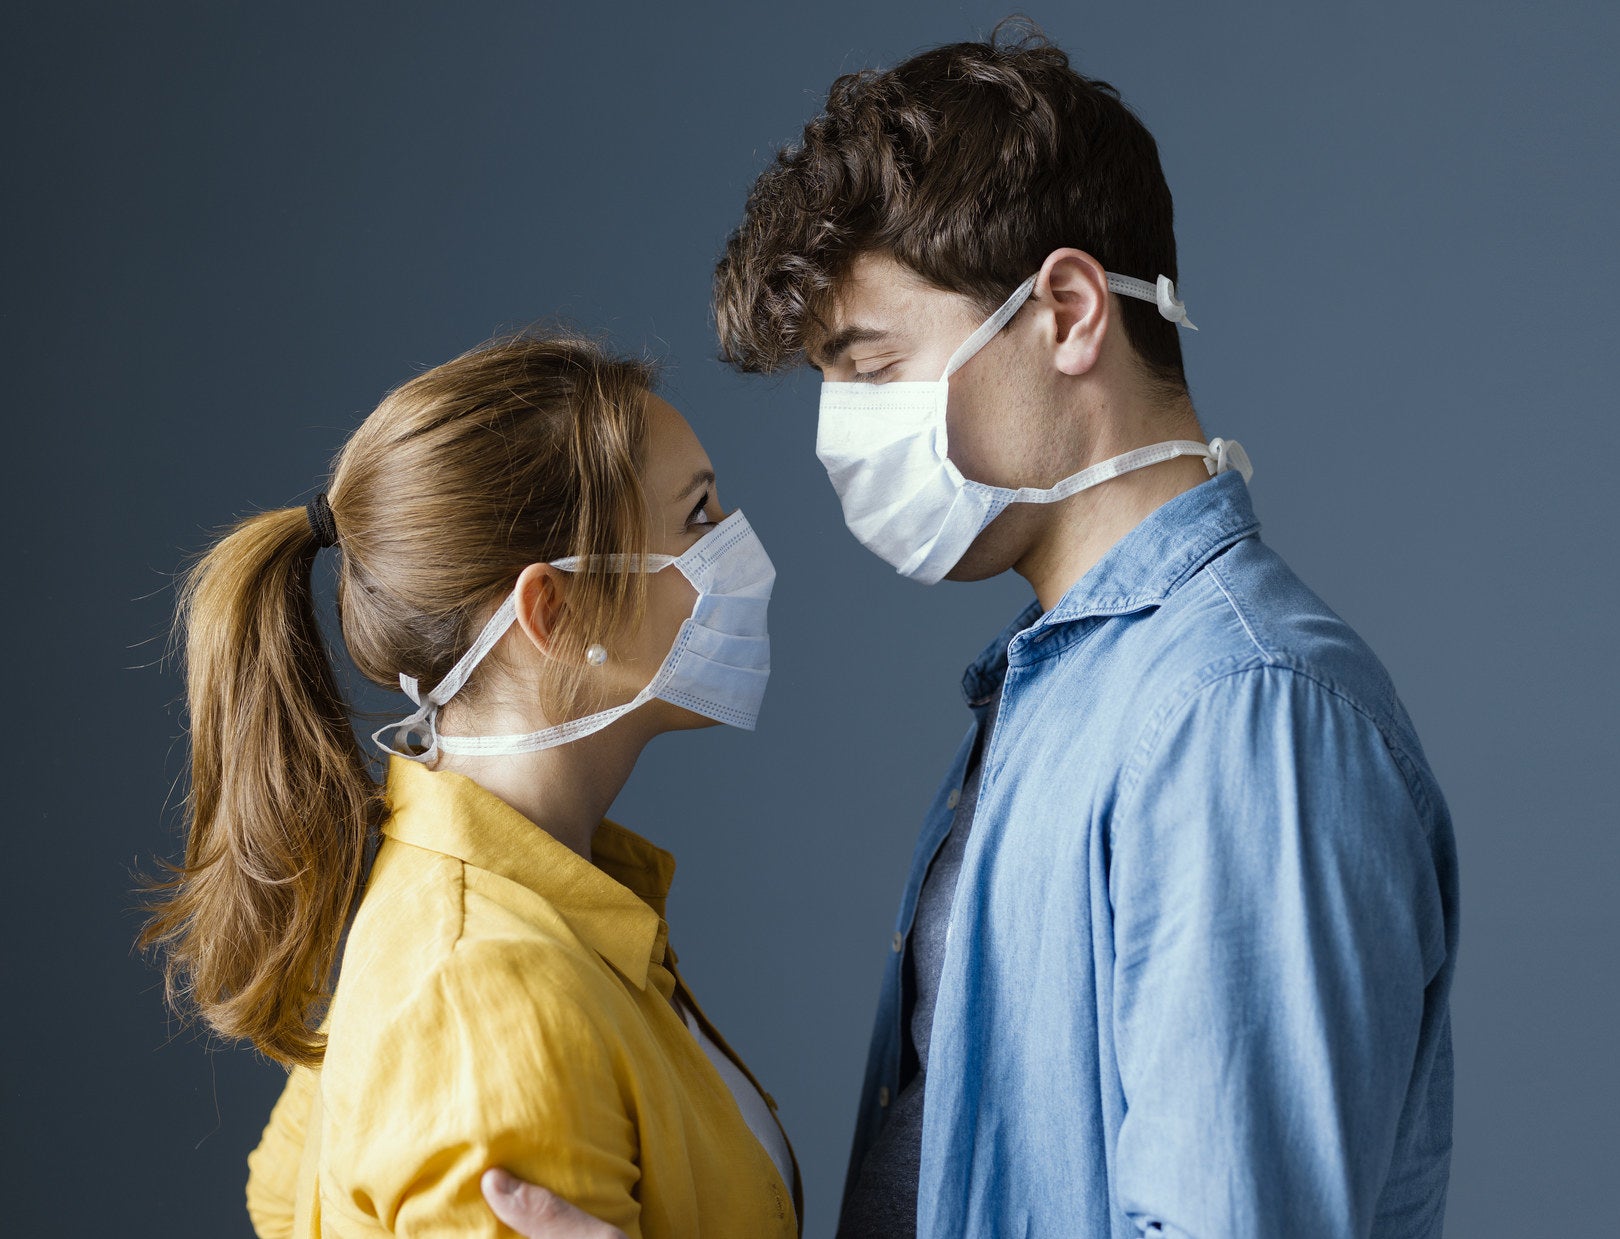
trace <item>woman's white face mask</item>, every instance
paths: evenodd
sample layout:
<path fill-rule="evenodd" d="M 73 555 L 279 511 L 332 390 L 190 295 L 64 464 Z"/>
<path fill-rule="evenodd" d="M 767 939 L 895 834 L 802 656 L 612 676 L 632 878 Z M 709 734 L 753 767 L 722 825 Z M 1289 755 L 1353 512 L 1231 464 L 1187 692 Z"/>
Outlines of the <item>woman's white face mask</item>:
<path fill-rule="evenodd" d="M 841 501 L 846 524 L 859 541 L 902 574 L 929 585 L 941 580 L 960 560 L 978 536 L 1010 503 L 1048 503 L 1060 501 L 1118 475 L 1183 455 L 1203 456 L 1212 474 L 1236 467 L 1248 478 L 1253 471 L 1241 446 L 1232 441 L 1171 441 L 1141 448 L 1088 467 L 1049 488 L 1002 488 L 966 479 L 948 455 L 947 413 L 950 377 L 1007 324 L 1032 293 L 1037 278 L 1031 275 L 952 355 L 938 381 L 886 383 L 824 382 L 821 386 L 817 452 Z M 1108 273 L 1108 287 L 1116 293 L 1156 303 L 1165 319 L 1195 330 L 1170 280 L 1161 275 L 1156 284 Z"/>
<path fill-rule="evenodd" d="M 415 678 L 400 675 L 401 689 L 420 707 L 410 716 L 375 732 L 372 738 L 384 753 L 430 763 L 440 754 L 499 755 L 534 752 L 588 736 L 656 697 L 709 718 L 748 730 L 755 726 L 770 672 L 766 610 L 776 574 L 768 555 L 740 510 L 728 516 L 682 555 L 610 556 L 597 565 L 617 571 L 658 572 L 674 566 L 692 585 L 699 596 L 652 680 L 627 703 L 531 733 L 495 736 L 446 736 L 437 732 L 437 714 L 462 688 L 478 664 L 516 622 L 516 591 L 494 614 L 471 647 L 437 686 L 423 696 Z M 560 570 L 577 571 L 584 563 L 569 557 L 551 564 Z M 413 735 L 422 736 L 426 745 L 417 753 L 405 748 Z"/>

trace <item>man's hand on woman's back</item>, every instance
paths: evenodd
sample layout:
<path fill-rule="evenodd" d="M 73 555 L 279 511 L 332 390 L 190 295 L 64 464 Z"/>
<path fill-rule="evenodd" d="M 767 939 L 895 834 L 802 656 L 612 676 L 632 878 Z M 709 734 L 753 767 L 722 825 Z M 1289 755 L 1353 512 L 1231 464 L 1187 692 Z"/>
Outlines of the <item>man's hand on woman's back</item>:
<path fill-rule="evenodd" d="M 546 1189 L 516 1178 L 506 1171 L 496 1168 L 485 1172 L 480 1182 L 483 1194 L 491 1209 L 503 1223 L 528 1239 L 626 1239 L 624 1232 L 583 1212 Z"/>

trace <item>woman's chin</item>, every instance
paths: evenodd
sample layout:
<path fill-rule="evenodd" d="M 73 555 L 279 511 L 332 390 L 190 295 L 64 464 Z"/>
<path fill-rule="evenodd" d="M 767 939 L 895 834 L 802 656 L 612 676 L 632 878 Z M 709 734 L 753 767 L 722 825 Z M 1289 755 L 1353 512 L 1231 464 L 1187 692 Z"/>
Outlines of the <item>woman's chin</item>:
<path fill-rule="evenodd" d="M 667 724 L 665 730 L 673 731 L 707 729 L 721 725 L 719 721 L 686 708 L 669 703 L 663 703 L 667 708 L 666 712 Z"/>

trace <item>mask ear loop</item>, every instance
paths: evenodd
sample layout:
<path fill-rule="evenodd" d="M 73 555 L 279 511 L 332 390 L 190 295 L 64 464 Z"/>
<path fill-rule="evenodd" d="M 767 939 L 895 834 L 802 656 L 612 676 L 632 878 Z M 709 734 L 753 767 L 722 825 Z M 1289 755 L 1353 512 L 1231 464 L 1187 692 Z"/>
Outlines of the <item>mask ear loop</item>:
<path fill-rule="evenodd" d="M 386 754 L 424 763 L 434 762 L 440 751 L 440 739 L 436 723 L 438 713 L 466 683 L 475 668 L 504 635 L 517 618 L 515 590 L 493 614 L 473 644 L 444 678 L 422 699 L 418 679 L 401 673 L 399 679 L 401 689 L 419 708 L 410 715 L 373 733 L 372 740 Z M 415 732 L 425 734 L 428 744 L 420 754 L 404 751 L 402 747 Z M 382 738 L 391 734 L 391 741 Z"/>
<path fill-rule="evenodd" d="M 660 667 L 653 680 L 629 701 L 615 707 L 524 735 L 470 736 L 448 736 L 443 738 L 445 751 L 466 755 L 510 755 L 539 751 L 595 733 L 652 699 L 669 673 L 667 664 Z M 678 564 L 684 558 L 698 558 L 697 551 L 714 535 L 713 531 L 681 557 L 658 553 L 632 554 L 608 554 L 586 557 L 567 557 L 550 563 L 561 571 L 577 571 L 588 564 L 616 571 L 653 573 Z M 677 646 L 687 639 L 691 621 L 686 620 L 677 634 Z"/>
<path fill-rule="evenodd" d="M 1008 323 L 1031 294 L 1039 274 L 1031 276 L 1018 286 L 1002 305 L 963 342 L 947 361 L 941 381 L 946 380 L 971 358 Z"/>
<path fill-rule="evenodd" d="M 401 691 L 418 707 L 412 714 L 373 733 L 371 739 L 386 754 L 426 764 L 434 761 L 443 750 L 436 720 L 440 711 L 464 686 L 476 668 L 516 621 L 516 589 L 487 622 L 477 639 L 440 682 L 423 698 L 417 678 L 401 673 L 399 679 Z M 611 571 L 656 572 L 677 562 L 675 557 L 663 554 L 631 555 L 617 554 L 592 557 L 568 557 L 552 562 L 551 566 L 573 573 L 591 561 Z M 413 734 L 425 736 L 427 743 L 420 753 L 405 750 Z M 468 751 L 458 745 L 457 751 Z"/>
<path fill-rule="evenodd" d="M 371 739 L 386 755 L 429 764 L 443 751 L 474 754 L 524 752 L 544 747 L 540 742 L 514 748 L 508 746 L 524 737 L 441 737 L 437 729 L 438 712 L 461 690 L 475 669 L 516 621 L 516 588 L 484 626 L 478 638 L 447 674 L 423 699 L 417 678 L 400 673 L 400 688 L 419 708 L 410 715 L 373 733 Z M 678 563 L 682 557 L 659 553 L 567 557 L 551 562 L 550 566 L 573 573 L 588 565 L 615 571 L 653 573 Z M 647 700 L 658 681 L 658 677 L 631 702 L 598 715 L 561 724 L 540 734 L 560 733 L 569 740 L 596 730 Z M 413 734 L 424 734 L 428 744 L 419 754 L 402 750 Z M 685 555 L 701 559 L 707 536 Z M 721 526 L 735 520 L 741 513 L 733 513 Z"/>
<path fill-rule="evenodd" d="M 1116 293 L 1155 304 L 1165 319 L 1194 331 L 1199 330 L 1188 317 L 1184 302 L 1177 298 L 1175 283 L 1166 276 L 1159 275 L 1154 285 L 1138 278 L 1105 272 L 1108 289 Z M 1007 324 L 1032 293 L 1038 278 L 1038 272 L 1020 284 L 1000 307 L 965 340 L 947 361 L 940 381 L 946 380 L 977 353 L 983 346 Z"/>
<path fill-rule="evenodd" d="M 657 553 L 639 554 L 607 554 L 592 556 L 573 556 L 551 561 L 549 566 L 572 573 L 589 565 L 610 571 L 654 573 L 674 564 L 678 557 Z"/>

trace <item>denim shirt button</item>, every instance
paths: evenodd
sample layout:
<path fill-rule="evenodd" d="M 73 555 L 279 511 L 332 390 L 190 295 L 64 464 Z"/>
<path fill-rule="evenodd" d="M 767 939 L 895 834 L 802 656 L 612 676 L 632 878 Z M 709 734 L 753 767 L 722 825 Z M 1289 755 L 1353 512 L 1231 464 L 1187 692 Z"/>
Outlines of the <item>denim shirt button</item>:
<path fill-rule="evenodd" d="M 898 954 L 903 950 L 904 944 L 904 936 L 900 931 L 895 931 L 891 940 L 891 948 L 894 953 Z"/>
<path fill-rule="evenodd" d="M 953 788 L 949 794 L 946 802 L 947 808 L 953 810 L 958 806 L 961 796 L 961 792 L 959 788 Z"/>
<path fill-rule="evenodd" d="M 889 1087 L 885 1085 L 881 1087 L 878 1093 L 878 1103 L 881 1108 L 885 1108 L 889 1105 L 891 1095 Z"/>

